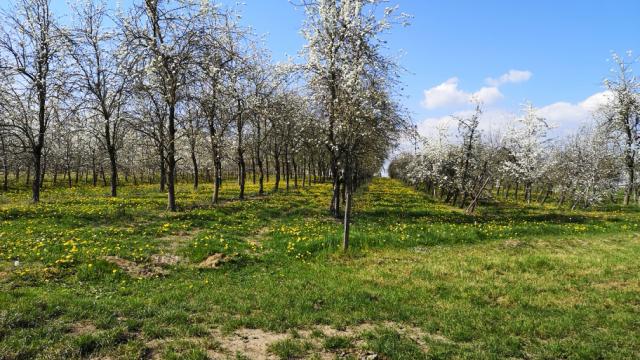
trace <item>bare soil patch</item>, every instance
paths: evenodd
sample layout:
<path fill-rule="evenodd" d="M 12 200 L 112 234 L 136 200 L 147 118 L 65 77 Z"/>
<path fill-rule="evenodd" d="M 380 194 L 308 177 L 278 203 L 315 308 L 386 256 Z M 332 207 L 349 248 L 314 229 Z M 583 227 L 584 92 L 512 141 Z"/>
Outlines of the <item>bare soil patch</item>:
<path fill-rule="evenodd" d="M 503 246 L 507 248 L 520 248 L 528 246 L 526 245 L 528 244 L 524 242 L 519 240 L 513 239 L 508 239 L 503 242 Z"/>
<path fill-rule="evenodd" d="M 151 265 L 141 264 L 115 256 L 107 256 L 103 258 L 108 262 L 109 262 L 117 266 L 128 274 L 133 277 L 146 278 L 157 276 L 162 276 L 168 274 L 165 270 L 160 267 Z"/>
<path fill-rule="evenodd" d="M 222 336 L 218 333 L 217 340 L 221 342 L 221 350 L 209 350 L 208 355 L 214 359 L 225 359 L 229 356 L 234 356 L 237 354 L 241 354 L 251 359 L 262 360 L 278 358 L 272 354 L 268 353 L 268 346 L 273 343 L 279 341 L 284 340 L 290 336 L 284 333 L 279 333 L 269 332 L 258 329 L 241 329 L 236 331 L 231 336 Z"/>
<path fill-rule="evenodd" d="M 72 324 L 69 330 L 69 333 L 73 335 L 80 335 L 89 334 L 94 332 L 98 330 L 97 329 L 94 324 L 93 324 L 89 322 L 82 321 L 84 322 L 80 322 Z"/>
<path fill-rule="evenodd" d="M 151 263 L 155 265 L 166 266 L 173 266 L 178 264 L 184 261 L 185 260 L 181 257 L 176 255 L 168 254 L 155 254 L 150 257 L 150 259 Z"/>
<path fill-rule="evenodd" d="M 187 244 L 196 236 L 203 230 L 201 229 L 194 229 L 190 231 L 181 231 L 173 234 L 169 234 L 161 237 L 158 239 L 164 244 L 164 250 L 166 253 L 175 254 L 177 250 Z"/>
<path fill-rule="evenodd" d="M 226 262 L 228 258 L 224 254 L 220 253 L 214 253 L 216 254 L 211 255 L 205 259 L 205 260 L 198 264 L 199 269 L 200 268 L 206 268 L 213 269 L 217 268 L 225 262 Z"/>
<path fill-rule="evenodd" d="M 393 322 L 386 322 L 379 324 L 367 323 L 338 329 L 325 325 L 314 327 L 310 329 L 296 331 L 298 340 L 310 342 L 314 346 L 306 358 L 334 359 L 348 357 L 367 360 L 380 359 L 378 355 L 364 349 L 365 342 L 362 338 L 362 334 L 374 330 L 380 326 L 395 330 L 402 335 L 408 337 L 426 351 L 428 347 L 424 339 L 428 338 L 434 341 L 452 343 L 452 341 L 441 335 L 428 333 L 417 327 Z M 240 354 L 250 359 L 266 360 L 277 359 L 275 355 L 268 352 L 269 345 L 287 339 L 292 338 L 292 334 L 265 331 L 260 329 L 238 329 L 230 335 L 223 335 L 217 330 L 212 330 L 212 337 L 221 344 L 217 349 L 208 351 L 209 357 L 215 359 L 226 359 Z M 352 338 L 354 347 L 347 349 L 339 349 L 332 351 L 323 348 L 323 337 L 314 337 L 313 333 L 320 331 L 325 337 L 340 336 Z"/>

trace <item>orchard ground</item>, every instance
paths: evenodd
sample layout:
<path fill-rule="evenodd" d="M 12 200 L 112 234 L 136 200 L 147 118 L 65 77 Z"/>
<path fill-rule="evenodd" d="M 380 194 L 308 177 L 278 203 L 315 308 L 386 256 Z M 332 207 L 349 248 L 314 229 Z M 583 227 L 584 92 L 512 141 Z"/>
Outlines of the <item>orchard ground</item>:
<path fill-rule="evenodd" d="M 351 250 L 344 254 L 340 249 L 341 224 L 327 215 L 331 185 L 325 184 L 258 197 L 255 186 L 249 185 L 250 200 L 232 200 L 238 191 L 230 180 L 223 185 L 223 205 L 209 206 L 210 188 L 193 191 L 188 184 L 181 184 L 178 191 L 179 213 L 165 212 L 166 197 L 153 186 L 124 186 L 116 199 L 106 197 L 107 188 L 82 187 L 45 190 L 42 204 L 31 206 L 27 189 L 0 195 L 0 359 L 63 358 L 127 359 L 132 358 L 202 359 L 209 358 L 362 358 L 395 359 L 446 358 L 639 358 L 640 350 L 640 211 L 636 207 L 581 211 L 508 203 L 483 206 L 475 216 L 465 216 L 461 210 L 440 204 L 392 179 L 376 179 L 356 194 Z"/>

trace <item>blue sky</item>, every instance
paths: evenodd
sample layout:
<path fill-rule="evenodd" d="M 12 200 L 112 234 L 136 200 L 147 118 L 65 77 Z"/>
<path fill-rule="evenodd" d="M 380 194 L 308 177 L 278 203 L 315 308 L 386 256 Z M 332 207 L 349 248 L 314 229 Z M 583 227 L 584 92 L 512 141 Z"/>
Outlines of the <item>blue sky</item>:
<path fill-rule="evenodd" d="M 409 27 L 395 28 L 388 37 L 390 54 L 401 55 L 401 65 L 408 70 L 403 76 L 405 98 L 401 99 L 423 132 L 432 131 L 434 124 L 450 114 L 464 112 L 470 108 L 464 99 L 473 94 L 480 95 L 486 105 L 486 117 L 500 118 L 498 126 L 526 100 L 530 101 L 563 130 L 576 128 L 600 99 L 597 94 L 602 91 L 602 79 L 608 74 L 611 64 L 606 61 L 612 51 L 623 53 L 630 49 L 640 53 L 640 0 L 547 0 L 525 1 L 491 0 L 441 0 L 437 1 L 397 0 L 389 3 L 400 5 L 400 11 L 411 14 L 413 18 Z M 299 33 L 305 13 L 285 0 L 245 0 L 241 6 L 243 14 L 242 22 L 253 27 L 256 33 L 265 35 L 266 45 L 272 52 L 275 60 L 283 60 L 286 54 L 296 55 L 305 42 Z M 503 77 L 503 81 L 487 81 L 487 77 L 497 79 L 513 70 L 512 76 Z M 234 5 L 236 1 L 224 0 L 225 4 Z M 132 0 L 123 0 L 124 6 Z M 430 99 L 424 99 L 426 90 Z"/>
<path fill-rule="evenodd" d="M 608 75 L 611 64 L 607 62 L 611 51 L 623 53 L 630 49 L 640 52 L 640 28 L 637 23 L 640 13 L 640 0 L 595 1 L 561 0 L 512 1 L 502 0 L 459 0 L 439 1 L 399 0 L 400 10 L 414 16 L 409 27 L 395 29 L 389 36 L 389 51 L 393 54 L 402 54 L 401 63 L 408 71 L 403 76 L 406 97 L 403 101 L 412 114 L 415 122 L 422 125 L 425 132 L 432 128 L 428 125 L 444 116 L 468 109 L 468 105 L 457 102 L 435 101 L 442 106 L 424 107 L 425 91 L 457 77 L 453 97 L 475 93 L 484 87 L 491 87 L 486 79 L 490 77 L 496 79 L 512 70 L 522 71 L 521 76 L 497 86 L 498 95 L 490 90 L 485 106 L 488 116 L 500 117 L 507 113 L 516 112 L 524 101 L 529 100 L 563 130 L 572 130 L 578 126 L 582 118 L 588 117 L 589 104 L 597 102 L 598 98 L 589 98 L 603 90 L 602 79 Z M 243 21 L 253 27 L 258 34 L 267 34 L 267 45 L 273 52 L 275 59 L 282 59 L 285 53 L 295 54 L 305 42 L 297 32 L 305 15 L 286 0 L 245 0 Z M 445 87 L 444 95 L 451 94 L 452 86 Z"/>

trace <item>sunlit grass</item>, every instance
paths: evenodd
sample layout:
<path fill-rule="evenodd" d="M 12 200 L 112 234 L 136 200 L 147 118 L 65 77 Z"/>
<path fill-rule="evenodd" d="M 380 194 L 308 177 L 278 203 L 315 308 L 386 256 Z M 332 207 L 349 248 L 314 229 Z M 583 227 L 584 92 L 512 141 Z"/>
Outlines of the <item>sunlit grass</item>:
<path fill-rule="evenodd" d="M 396 181 L 378 178 L 357 194 L 351 251 L 344 255 L 340 249 L 341 224 L 327 214 L 331 185 L 325 184 L 257 197 L 257 186 L 249 184 L 249 200 L 236 202 L 237 184 L 224 182 L 221 206 L 210 205 L 211 189 L 204 185 L 195 192 L 188 183 L 178 186 L 179 213 L 166 212 L 166 197 L 151 185 L 121 187 L 119 198 L 110 199 L 106 187 L 60 188 L 44 192 L 42 205 L 28 204 L 28 191 L 6 194 L 0 206 L 0 358 L 68 358 L 107 355 L 117 358 L 145 358 L 154 339 L 163 339 L 162 356 L 202 358 L 216 340 L 209 335 L 212 328 L 227 332 L 240 328 L 257 328 L 280 332 L 326 324 L 338 328 L 365 323 L 374 324 L 376 329 L 360 336 L 360 346 L 393 359 L 414 356 L 487 358 L 632 358 L 640 356 L 638 312 L 640 308 L 640 241 L 637 235 L 639 215 L 635 210 L 571 211 L 545 207 L 515 205 L 483 207 L 476 216 L 466 216 L 461 210 L 434 202 Z M 133 277 L 104 258 L 114 256 L 147 265 L 152 255 L 167 253 L 184 257 L 184 263 L 167 267 L 165 276 Z M 386 320 L 423 329 L 427 348 L 422 348 L 395 330 L 385 327 Z M 272 345 L 274 354 L 313 353 L 303 339 Z M 200 269 L 195 265 L 213 254 L 225 254 L 227 261 L 216 269 Z M 96 330 L 81 336 L 72 330 L 78 324 L 90 324 Z M 328 349 L 352 346 L 347 340 L 326 340 Z"/>

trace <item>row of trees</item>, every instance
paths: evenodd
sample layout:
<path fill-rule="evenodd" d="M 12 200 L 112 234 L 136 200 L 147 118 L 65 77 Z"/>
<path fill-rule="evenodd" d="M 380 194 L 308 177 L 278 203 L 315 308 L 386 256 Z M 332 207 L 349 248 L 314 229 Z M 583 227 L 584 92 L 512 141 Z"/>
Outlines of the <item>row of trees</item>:
<path fill-rule="evenodd" d="M 180 175 L 190 178 L 197 189 L 205 168 L 205 180 L 213 182 L 212 203 L 219 202 L 219 190 L 225 173 L 238 178 L 240 199 L 244 198 L 248 171 L 263 195 L 265 177 L 274 176 L 276 192 L 284 175 L 288 189 L 291 177 L 296 187 L 300 176 L 307 185 L 313 180 L 333 179 L 333 198 L 329 209 L 336 218 L 344 212 L 346 249 L 348 245 L 349 217 L 353 192 L 362 181 L 378 172 L 406 121 L 395 99 L 398 72 L 395 63 L 385 56 L 383 34 L 395 24 L 404 23 L 406 15 L 395 15 L 396 8 L 380 8 L 382 0 L 321 0 L 296 3 L 308 14 L 302 31 L 307 41 L 301 63 L 274 64 L 256 37 L 238 23 L 238 11 L 210 1 L 178 0 L 137 0 L 128 9 L 111 9 L 101 0 L 82 1 L 70 6 L 70 23 L 62 23 L 53 12 L 51 0 L 17 0 L 3 11 L 0 33 L 0 145 L 4 190 L 9 187 L 9 173 L 14 171 L 17 180 L 22 170 L 31 186 L 33 202 L 38 202 L 46 180 L 56 183 L 60 175 L 70 185 L 81 181 L 110 183 L 111 196 L 117 196 L 122 171 L 127 181 L 159 181 L 160 190 L 168 193 L 168 210 L 176 211 L 175 183 Z"/>
<path fill-rule="evenodd" d="M 553 198 L 560 205 L 567 203 L 572 207 L 588 207 L 606 200 L 615 201 L 615 196 L 620 189 L 624 188 L 623 204 L 628 205 L 633 198 L 638 199 L 637 166 L 637 153 L 640 136 L 640 85 L 632 73 L 632 67 L 635 61 L 630 55 L 626 58 L 614 55 L 614 76 L 604 82 L 607 92 L 607 102 L 593 113 L 593 119 L 573 135 L 563 139 L 552 139 L 549 134 L 549 124 L 530 103 L 525 105 L 520 116 L 514 119 L 512 126 L 503 134 L 490 133 L 485 134 L 478 130 L 482 113 L 481 104 L 477 105 L 474 113 L 466 117 L 453 117 L 458 125 L 457 139 L 450 141 L 447 127 L 440 129 L 439 136 L 425 141 L 419 152 L 401 154 L 390 165 L 390 175 L 422 188 L 445 201 L 463 208 L 469 213 L 473 212 L 480 198 L 507 198 L 512 196 L 516 199 L 521 188 L 525 202 L 538 201 L 543 204 Z"/>

